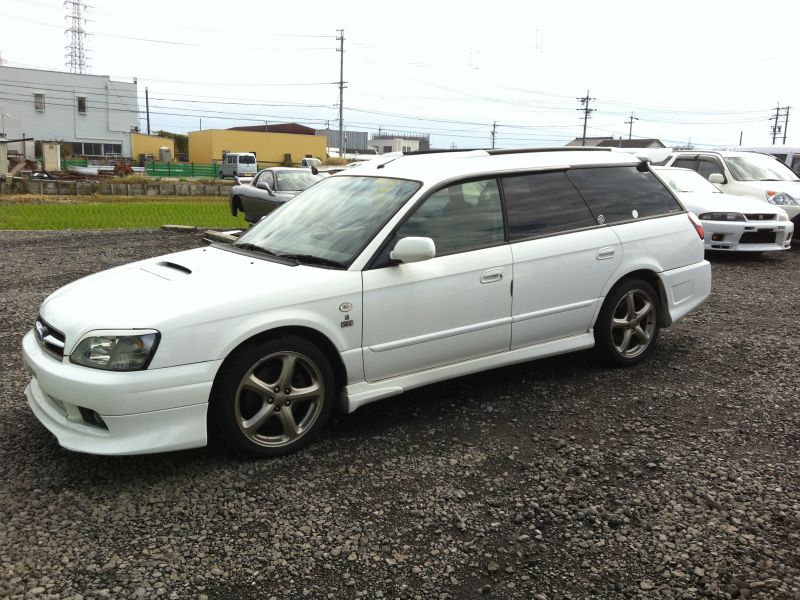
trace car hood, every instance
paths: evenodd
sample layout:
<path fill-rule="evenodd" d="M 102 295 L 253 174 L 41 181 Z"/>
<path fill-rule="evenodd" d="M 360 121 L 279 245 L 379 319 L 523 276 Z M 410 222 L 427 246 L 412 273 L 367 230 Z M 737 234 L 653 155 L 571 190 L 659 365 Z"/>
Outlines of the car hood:
<path fill-rule="evenodd" d="M 68 349 L 89 331 L 102 330 L 156 329 L 162 331 L 232 318 L 323 298 L 326 291 L 341 290 L 345 272 L 301 265 L 292 266 L 249 255 L 212 247 L 207 247 L 171 254 L 126 265 L 98 273 L 76 281 L 56 291 L 46 299 L 41 308 L 41 316 L 48 324 L 64 333 Z"/>
<path fill-rule="evenodd" d="M 759 191 L 764 191 L 764 199 L 767 191 L 774 191 L 780 193 L 786 193 L 790 195 L 794 198 L 800 200 L 800 181 L 738 181 L 737 183 L 748 187 L 756 193 Z"/>
<path fill-rule="evenodd" d="M 736 212 L 745 214 L 749 213 L 772 214 L 778 215 L 785 212 L 781 207 L 753 198 L 723 193 L 689 192 L 678 192 L 678 197 L 686 208 L 698 215 L 708 212 Z"/>

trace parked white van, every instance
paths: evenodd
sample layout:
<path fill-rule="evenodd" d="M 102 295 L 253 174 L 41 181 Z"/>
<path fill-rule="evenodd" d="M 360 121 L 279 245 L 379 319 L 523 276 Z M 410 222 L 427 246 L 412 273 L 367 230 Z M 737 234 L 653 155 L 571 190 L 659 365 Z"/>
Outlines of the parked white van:
<path fill-rule="evenodd" d="M 34 415 L 69 449 L 98 454 L 137 454 L 204 446 L 210 431 L 236 450 L 257 456 L 281 455 L 307 445 L 321 430 L 337 403 L 347 414 L 366 404 L 428 384 L 503 366 L 594 347 L 599 359 L 617 368 L 636 365 L 651 353 L 661 330 L 699 308 L 711 291 L 711 267 L 704 259 L 703 228 L 645 163 L 627 155 L 598 149 L 564 148 L 536 150 L 477 150 L 382 157 L 319 181 L 259 221 L 233 244 L 216 244 L 121 266 L 63 287 L 44 300 L 34 327 L 23 339 L 23 360 L 34 375 L 25 392 Z M 645 371 L 630 375 L 631 388 L 639 386 Z M 575 375 L 594 379 L 594 372 Z"/>
<path fill-rule="evenodd" d="M 257 163 L 255 154 L 251 153 L 226 153 L 220 166 L 219 178 L 223 179 L 227 177 L 231 177 L 242 176 L 251 177 L 255 175 L 257 171 Z"/>
<path fill-rule="evenodd" d="M 800 175 L 800 147 L 781 146 L 775 145 L 776 146 L 752 147 L 745 147 L 737 148 L 738 151 L 747 151 L 758 152 L 772 155 Z"/>

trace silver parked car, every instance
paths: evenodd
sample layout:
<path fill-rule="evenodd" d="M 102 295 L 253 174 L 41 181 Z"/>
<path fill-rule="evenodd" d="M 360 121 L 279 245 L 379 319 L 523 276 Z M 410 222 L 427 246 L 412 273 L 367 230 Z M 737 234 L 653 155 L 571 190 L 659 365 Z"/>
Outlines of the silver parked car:
<path fill-rule="evenodd" d="M 233 186 L 231 190 L 230 208 L 232 216 L 237 216 L 239 210 L 244 212 L 246 221 L 255 222 L 302 191 L 325 177 L 321 174 L 316 174 L 305 168 L 271 167 L 261 170 L 251 181 Z"/>

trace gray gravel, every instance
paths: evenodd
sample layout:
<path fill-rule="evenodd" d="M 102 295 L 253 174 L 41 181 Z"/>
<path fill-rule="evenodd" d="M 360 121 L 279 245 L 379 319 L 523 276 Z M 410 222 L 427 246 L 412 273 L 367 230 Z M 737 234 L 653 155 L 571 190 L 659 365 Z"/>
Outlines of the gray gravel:
<path fill-rule="evenodd" d="M 584 353 L 501 369 L 421 389 L 335 418 L 321 440 L 305 451 L 282 459 L 254 462 L 235 457 L 221 447 L 144 457 L 104 458 L 65 452 L 31 414 L 22 395 L 27 380 L 18 348 L 45 295 L 79 276 L 135 259 L 199 245 L 197 235 L 142 231 L 106 232 L 0 232 L 0 361 L 0 596 L 16 598 L 536 598 L 800 598 L 800 409 L 798 378 L 797 282 L 800 278 L 800 251 L 751 257 L 713 257 L 713 295 L 701 311 L 662 333 L 657 351 L 644 365 L 628 370 L 605 370 Z"/>

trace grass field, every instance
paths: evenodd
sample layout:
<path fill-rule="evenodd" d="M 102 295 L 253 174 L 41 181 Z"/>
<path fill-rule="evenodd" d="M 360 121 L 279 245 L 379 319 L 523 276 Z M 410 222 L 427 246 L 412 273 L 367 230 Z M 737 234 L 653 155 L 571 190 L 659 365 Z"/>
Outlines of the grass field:
<path fill-rule="evenodd" d="M 85 229 L 139 228 L 144 229 L 158 228 L 166 224 L 214 228 L 242 228 L 248 226 L 242 215 L 234 218 L 230 215 L 227 197 L 171 197 L 167 200 L 136 197 L 104 196 L 39 196 L 21 195 L 0 197 L 0 229 L 30 230 Z"/>

